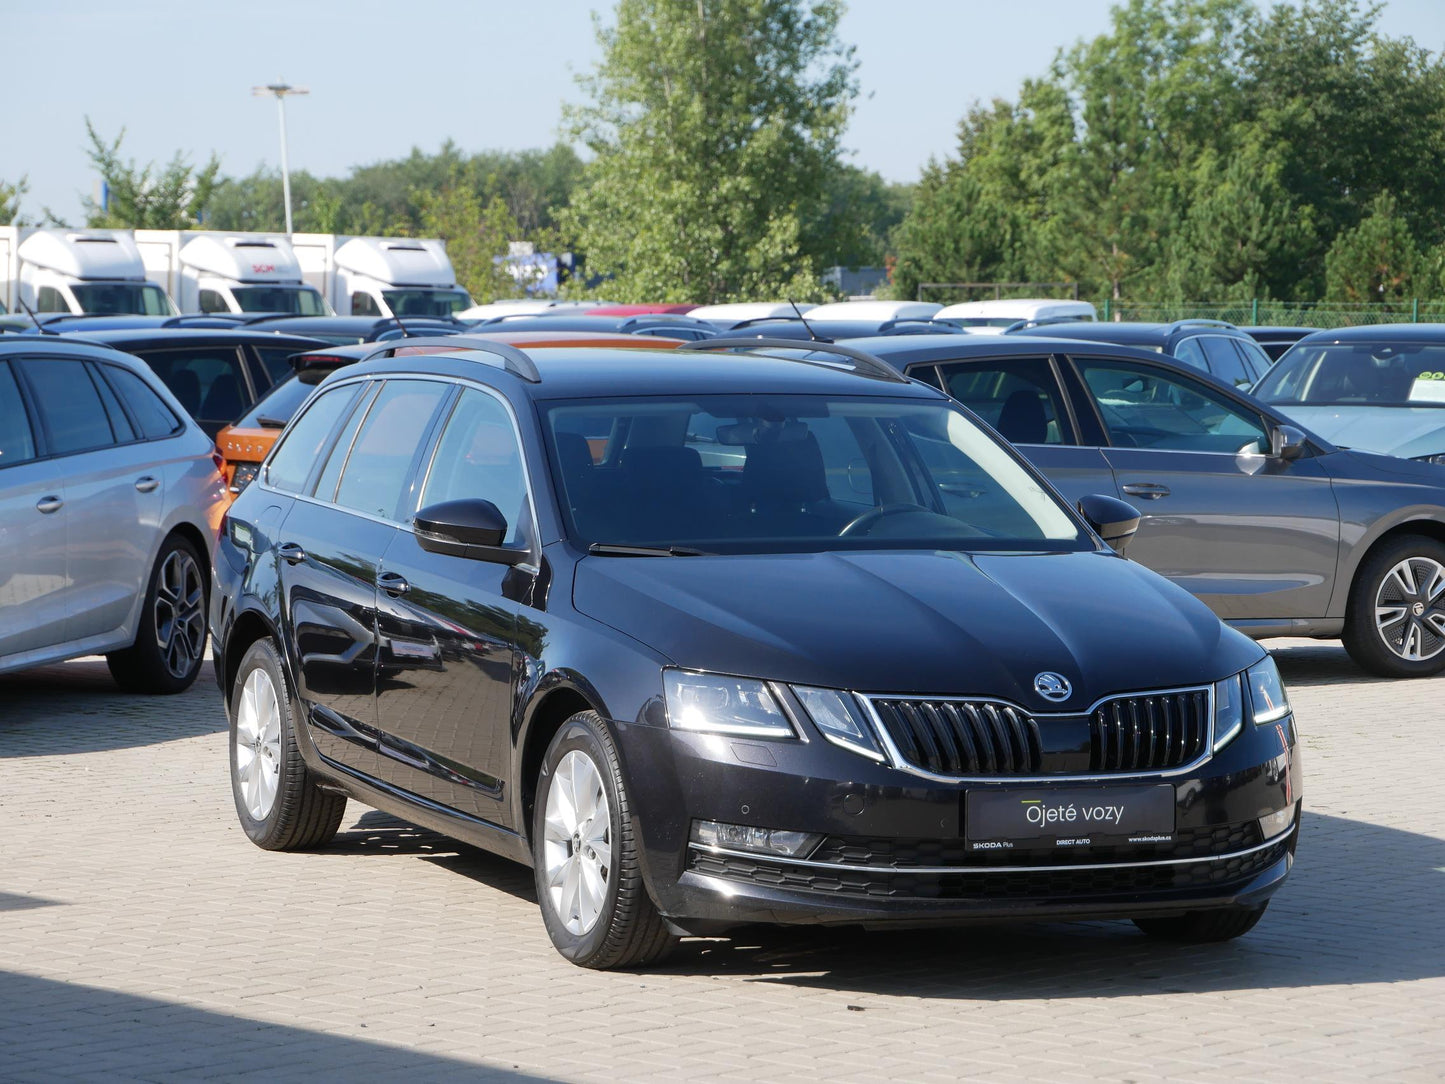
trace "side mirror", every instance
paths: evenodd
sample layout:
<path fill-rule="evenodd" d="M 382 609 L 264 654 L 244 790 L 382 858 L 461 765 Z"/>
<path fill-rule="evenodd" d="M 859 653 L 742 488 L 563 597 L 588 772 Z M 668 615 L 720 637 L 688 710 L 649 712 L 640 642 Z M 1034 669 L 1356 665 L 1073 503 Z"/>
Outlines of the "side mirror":
<path fill-rule="evenodd" d="M 504 516 L 491 501 L 477 499 L 462 499 L 430 505 L 416 512 L 413 522 L 418 543 L 425 551 L 513 565 L 527 561 L 531 555 L 529 549 L 502 546 L 508 526 Z"/>
<path fill-rule="evenodd" d="M 1305 449 L 1307 442 L 1305 434 L 1296 427 L 1288 425 L 1280 425 L 1270 429 L 1271 457 L 1287 461 L 1299 458 Z"/>
<path fill-rule="evenodd" d="M 1136 532 L 1140 522 L 1140 513 L 1130 504 L 1104 494 L 1092 494 L 1081 497 L 1077 506 L 1080 513 L 1092 529 L 1107 543 L 1122 555 L 1129 541 Z"/>

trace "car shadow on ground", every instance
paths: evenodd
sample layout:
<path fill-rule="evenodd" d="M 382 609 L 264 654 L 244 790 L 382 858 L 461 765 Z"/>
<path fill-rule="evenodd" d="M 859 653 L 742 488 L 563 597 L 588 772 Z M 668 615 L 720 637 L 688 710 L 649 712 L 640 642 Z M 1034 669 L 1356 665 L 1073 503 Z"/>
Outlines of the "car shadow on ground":
<path fill-rule="evenodd" d="M 519 1071 L 439 1056 L 411 1049 L 216 1012 L 178 1003 L 0 970 L 0 1079 L 143 1079 L 254 1078 L 291 1079 L 314 1074 L 321 1065 L 327 1077 L 374 1080 L 527 1082 L 547 1080 Z"/>
<path fill-rule="evenodd" d="M 1355 663 L 1338 640 L 1292 641 L 1266 641 L 1261 645 L 1267 648 L 1279 667 L 1286 686 L 1347 685 L 1390 683 L 1401 680 L 1372 674 Z M 1404 680 L 1427 681 L 1433 678 L 1416 678 Z"/>
<path fill-rule="evenodd" d="M 171 697 L 127 693 L 117 686 L 102 658 L 89 657 L 0 676 L 0 758 L 86 753 L 154 744 L 224 731 L 228 725 L 225 710 L 208 660 L 191 689 Z"/>
<path fill-rule="evenodd" d="M 1339 817 L 1306 813 L 1296 868 L 1258 927 L 1237 941 L 1205 946 L 1180 945 L 1145 937 L 1127 922 L 975 927 L 898 932 L 808 928 L 751 930 L 726 940 L 684 940 L 664 970 L 675 972 L 738 974 L 759 980 L 874 994 L 972 999 L 1093 997 L 1391 982 L 1445 976 L 1445 939 L 1439 935 L 1437 905 L 1445 886 L 1445 842 L 1432 837 Z"/>

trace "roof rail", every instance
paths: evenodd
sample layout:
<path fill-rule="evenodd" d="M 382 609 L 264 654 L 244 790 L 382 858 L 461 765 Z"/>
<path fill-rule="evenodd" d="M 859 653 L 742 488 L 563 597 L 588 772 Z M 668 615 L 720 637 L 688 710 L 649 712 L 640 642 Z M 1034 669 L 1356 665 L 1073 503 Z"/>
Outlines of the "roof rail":
<path fill-rule="evenodd" d="M 362 362 L 380 358 L 395 357 L 398 350 L 414 351 L 418 348 L 437 348 L 432 352 L 439 353 L 482 352 L 501 359 L 501 368 L 530 383 L 541 383 L 542 377 L 533 360 L 525 353 L 513 346 L 494 341 L 478 339 L 464 335 L 403 338 L 390 340 L 362 358 Z"/>
<path fill-rule="evenodd" d="M 1171 322 L 1169 326 L 1171 330 L 1192 325 L 1237 329 L 1236 325 L 1226 321 L 1203 318 L 1185 318 Z"/>
<path fill-rule="evenodd" d="M 160 328 L 182 328 L 198 323 L 203 324 L 209 321 L 215 322 L 216 326 L 235 326 L 252 321 L 238 314 L 230 313 L 188 313 L 171 317 L 160 324 Z"/>
<path fill-rule="evenodd" d="M 782 349 L 835 355 L 852 362 L 854 371 L 866 377 L 900 383 L 910 383 L 910 379 L 884 360 L 864 351 L 832 343 L 826 343 L 809 340 L 756 337 L 720 337 L 685 343 L 675 349 L 682 351 L 738 350 L 757 351 L 771 349 Z M 807 358 L 783 358 L 811 364 L 824 364 Z"/>

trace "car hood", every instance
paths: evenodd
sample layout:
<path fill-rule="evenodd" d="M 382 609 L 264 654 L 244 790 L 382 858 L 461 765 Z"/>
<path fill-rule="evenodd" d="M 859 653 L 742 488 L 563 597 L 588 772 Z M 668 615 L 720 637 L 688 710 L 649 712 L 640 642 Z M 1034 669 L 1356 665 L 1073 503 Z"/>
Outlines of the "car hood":
<path fill-rule="evenodd" d="M 1082 710 L 1107 693 L 1205 683 L 1242 670 L 1261 657 L 1261 648 L 1222 624 L 1202 603 L 1158 575 L 1106 552 L 1000 554 L 872 551 L 851 553 L 630 558 L 591 556 L 580 561 L 573 584 L 576 609 L 640 641 L 684 668 L 881 693 L 984 695 L 1005 698 L 1036 711 Z M 1074 694 L 1062 704 L 1046 701 L 1033 691 L 1034 676 L 1049 669 L 1071 681 Z"/>
<path fill-rule="evenodd" d="M 1283 405 L 1276 408 L 1336 445 L 1408 458 L 1445 452 L 1445 407 L 1315 406 Z"/>

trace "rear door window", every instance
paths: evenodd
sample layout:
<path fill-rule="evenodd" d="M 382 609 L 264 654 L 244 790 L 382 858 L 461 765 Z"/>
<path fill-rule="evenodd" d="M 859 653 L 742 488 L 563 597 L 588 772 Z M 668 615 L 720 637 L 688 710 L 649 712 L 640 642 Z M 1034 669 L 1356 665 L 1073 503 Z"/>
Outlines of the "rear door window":
<path fill-rule="evenodd" d="M 1199 336 L 1199 341 L 1209 363 L 1209 371 L 1219 379 L 1238 387 L 1247 387 L 1255 383 L 1246 367 L 1244 358 L 1236 348 L 1235 341 L 1226 336 Z"/>
<path fill-rule="evenodd" d="M 1013 444 L 1051 444 L 1072 443 L 1061 392 L 1048 358 L 1028 357 L 950 363 L 939 365 L 945 391 L 974 412 Z"/>
<path fill-rule="evenodd" d="M 0 362 L 0 468 L 34 459 L 36 455 L 36 443 L 21 395 L 17 380 L 8 363 Z"/>
<path fill-rule="evenodd" d="M 336 493 L 335 504 L 384 519 L 394 519 L 413 474 L 413 467 L 433 418 L 451 386 L 440 382 L 419 380 L 389 380 L 373 402 L 346 459 Z"/>
<path fill-rule="evenodd" d="M 284 346 L 253 346 L 255 353 L 259 360 L 261 369 L 264 373 L 266 386 L 276 385 L 287 379 L 294 373 L 288 359 L 299 353 L 305 352 L 306 347 Z"/>
<path fill-rule="evenodd" d="M 266 470 L 266 482 L 275 488 L 291 492 L 302 492 L 318 459 L 326 453 L 328 443 L 341 418 L 356 398 L 359 385 L 347 385 L 326 392 L 316 398 L 288 432 L 283 437 L 272 455 Z"/>
<path fill-rule="evenodd" d="M 181 428 L 181 424 L 172 411 L 155 391 L 139 376 L 128 370 L 116 365 L 102 365 L 100 370 L 106 380 L 111 384 L 128 407 L 142 434 L 147 439 L 156 439 L 174 434 Z"/>
<path fill-rule="evenodd" d="M 53 455 L 66 455 L 113 445 L 117 440 L 98 391 L 87 372 L 85 362 L 69 359 L 27 359 L 19 363 L 36 403 L 47 438 L 48 451 Z"/>

